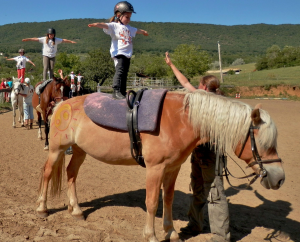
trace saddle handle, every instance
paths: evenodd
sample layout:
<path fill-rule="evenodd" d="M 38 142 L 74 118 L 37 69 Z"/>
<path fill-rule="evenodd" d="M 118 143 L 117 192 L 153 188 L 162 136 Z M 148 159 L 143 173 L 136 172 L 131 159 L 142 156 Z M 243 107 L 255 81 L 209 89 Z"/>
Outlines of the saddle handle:
<path fill-rule="evenodd" d="M 129 90 L 126 95 L 126 101 L 129 108 L 129 109 L 133 109 L 133 103 L 134 102 L 130 101 L 130 94 L 134 95 L 133 96 L 132 100 L 134 100 L 136 96 L 136 92 L 132 90 Z"/>

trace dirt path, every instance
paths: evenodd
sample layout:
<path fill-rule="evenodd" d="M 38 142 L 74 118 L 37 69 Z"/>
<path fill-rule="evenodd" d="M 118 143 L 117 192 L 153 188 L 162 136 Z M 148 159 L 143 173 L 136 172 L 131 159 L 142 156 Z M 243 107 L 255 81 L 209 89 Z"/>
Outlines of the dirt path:
<path fill-rule="evenodd" d="M 145 220 L 145 170 L 139 166 L 134 167 L 112 166 L 99 162 L 88 156 L 80 169 L 77 185 L 78 199 L 87 219 L 83 221 L 76 221 L 69 215 L 67 208 L 66 183 L 61 198 L 48 198 L 48 206 L 51 215 L 45 219 L 38 218 L 35 214 L 37 194 L 40 172 L 48 153 L 43 151 L 44 141 L 37 140 L 37 126 L 32 130 L 25 130 L 19 127 L 12 129 L 12 111 L 0 114 L 1 131 L 0 136 L 0 241 L 48 241 L 58 242 L 62 241 L 107 242 L 138 242 L 142 241 L 142 233 Z M 238 192 L 229 187 L 225 181 L 226 193 L 230 202 L 231 227 L 232 241 L 254 242 L 269 241 L 300 241 L 300 214 L 299 210 L 300 178 L 299 173 L 300 141 L 300 102 L 276 100 L 242 100 L 254 106 L 258 102 L 262 103 L 264 109 L 268 111 L 276 123 L 279 131 L 278 146 L 279 155 L 283 159 L 286 176 L 286 181 L 282 188 L 276 191 L 264 189 L 258 182 L 253 185 L 252 189 Z M 188 188 L 189 182 L 190 165 L 188 160 L 183 165 L 176 183 L 175 201 L 173 207 L 174 224 L 177 231 L 188 223 L 186 213 L 190 193 Z M 155 224 L 158 238 L 163 241 L 163 234 L 161 229 L 162 219 L 162 206 L 160 202 Z M 193 238 L 186 238 L 187 242 L 206 241 L 212 236 L 207 233 Z M 235 175 L 243 175 L 234 163 L 230 161 L 230 168 Z M 230 179 L 234 185 L 244 184 L 247 182 Z M 70 156 L 66 156 L 68 164 Z M 245 164 L 239 164 L 244 168 Z"/>

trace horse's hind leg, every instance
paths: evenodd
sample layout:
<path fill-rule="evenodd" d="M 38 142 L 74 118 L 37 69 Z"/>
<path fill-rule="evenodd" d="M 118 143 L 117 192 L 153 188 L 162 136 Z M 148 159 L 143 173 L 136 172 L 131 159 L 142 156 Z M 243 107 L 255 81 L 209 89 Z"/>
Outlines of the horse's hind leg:
<path fill-rule="evenodd" d="M 58 150 L 49 152 L 48 158 L 43 168 L 40 182 L 40 186 L 39 191 L 40 191 L 40 195 L 37 201 L 38 206 L 36 210 L 37 211 L 37 215 L 41 217 L 47 217 L 48 215 L 47 204 L 47 195 L 48 185 L 51 178 L 52 178 L 52 186 L 51 191 L 52 195 L 60 194 L 61 188 L 62 173 L 64 166 L 64 152 L 57 149 Z"/>
<path fill-rule="evenodd" d="M 175 230 L 173 225 L 172 208 L 173 201 L 174 195 L 174 190 L 175 182 L 179 172 L 180 168 L 179 166 L 179 168 L 175 170 L 170 173 L 166 173 L 164 177 L 163 184 L 163 228 L 166 234 L 165 239 L 172 241 L 179 241 L 179 236 L 177 232 Z"/>
<path fill-rule="evenodd" d="M 68 209 L 72 216 L 76 218 L 77 219 L 84 219 L 84 216 L 82 211 L 79 205 L 78 206 L 78 201 L 76 191 L 76 180 L 78 173 L 80 167 L 84 160 L 86 156 L 86 153 L 80 148 L 79 148 L 76 144 L 72 146 L 73 150 L 73 154 L 69 164 L 67 168 L 68 184 L 68 192 L 69 202 Z"/>

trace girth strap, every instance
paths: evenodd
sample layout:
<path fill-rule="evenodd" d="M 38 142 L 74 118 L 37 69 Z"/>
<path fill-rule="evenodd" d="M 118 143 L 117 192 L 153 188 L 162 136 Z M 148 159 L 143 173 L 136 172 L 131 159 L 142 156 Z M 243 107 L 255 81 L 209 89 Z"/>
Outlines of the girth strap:
<path fill-rule="evenodd" d="M 130 90 L 127 94 L 126 99 L 128 107 L 128 109 L 126 115 L 127 125 L 130 139 L 131 147 L 131 152 L 132 156 L 136 161 L 137 163 L 143 167 L 146 167 L 144 160 L 144 158 L 142 155 L 142 145 L 138 128 L 138 111 L 143 92 L 148 89 L 141 89 L 136 93 L 132 90 Z"/>

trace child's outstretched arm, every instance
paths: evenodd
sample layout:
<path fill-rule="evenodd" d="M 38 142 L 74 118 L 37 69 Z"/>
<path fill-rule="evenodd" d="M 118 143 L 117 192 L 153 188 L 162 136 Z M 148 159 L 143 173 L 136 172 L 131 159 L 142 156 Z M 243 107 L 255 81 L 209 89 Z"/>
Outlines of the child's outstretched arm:
<path fill-rule="evenodd" d="M 63 39 L 62 43 L 70 43 L 75 44 L 77 42 L 73 41 L 67 39 Z"/>
<path fill-rule="evenodd" d="M 143 34 L 144 36 L 148 36 L 148 32 L 144 30 L 140 29 L 138 29 L 136 33 L 139 34 Z"/>
<path fill-rule="evenodd" d="M 103 23 L 96 23 L 88 24 L 88 27 L 94 27 L 108 29 L 108 28 L 107 24 L 102 22 Z"/>
<path fill-rule="evenodd" d="M 32 64 L 34 66 L 36 65 L 31 61 L 29 60 L 28 62 Z"/>
<path fill-rule="evenodd" d="M 23 42 L 30 41 L 37 41 L 38 43 L 39 39 L 37 38 L 25 38 L 27 39 L 22 39 Z"/>

